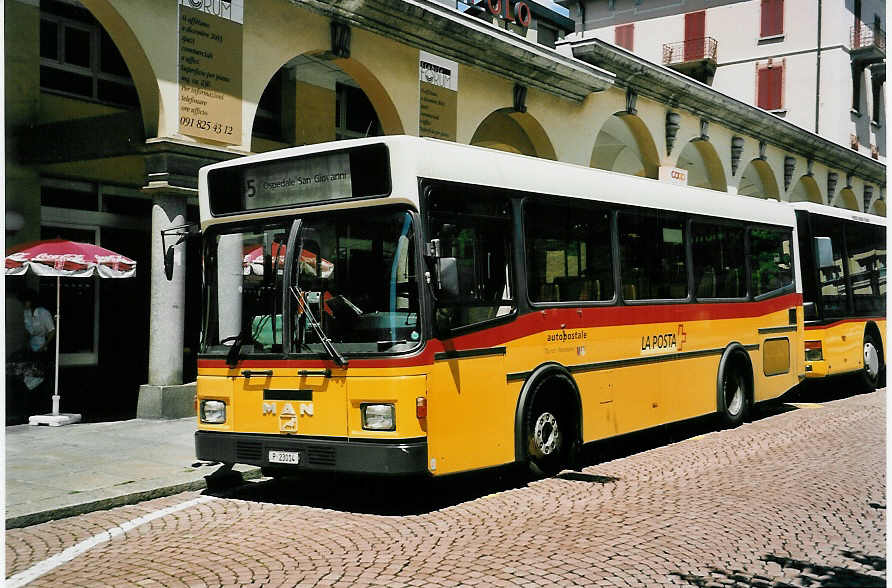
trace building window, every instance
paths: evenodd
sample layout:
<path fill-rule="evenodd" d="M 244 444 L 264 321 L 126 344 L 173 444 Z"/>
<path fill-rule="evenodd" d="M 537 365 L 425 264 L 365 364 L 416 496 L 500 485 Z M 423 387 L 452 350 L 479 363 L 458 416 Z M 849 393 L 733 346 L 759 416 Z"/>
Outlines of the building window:
<path fill-rule="evenodd" d="M 765 64 L 757 64 L 757 75 L 756 86 L 757 106 L 769 111 L 783 110 L 784 80 L 784 71 L 785 65 L 783 61 L 779 62 L 774 62 L 770 60 Z"/>
<path fill-rule="evenodd" d="M 125 107 L 138 106 L 138 97 L 126 63 L 107 33 L 87 10 L 71 4 L 45 1 L 41 3 L 40 32 L 40 87 L 46 90 Z"/>
<path fill-rule="evenodd" d="M 381 134 L 381 126 L 373 106 L 361 89 L 348 84 L 336 83 L 336 140 L 377 136 Z"/>
<path fill-rule="evenodd" d="M 615 45 L 626 49 L 630 51 L 634 51 L 634 23 L 617 26 L 615 28 Z"/>
<path fill-rule="evenodd" d="M 760 36 L 764 38 L 781 35 L 784 33 L 783 21 L 784 19 L 784 4 L 783 0 L 761 0 L 761 21 Z"/>

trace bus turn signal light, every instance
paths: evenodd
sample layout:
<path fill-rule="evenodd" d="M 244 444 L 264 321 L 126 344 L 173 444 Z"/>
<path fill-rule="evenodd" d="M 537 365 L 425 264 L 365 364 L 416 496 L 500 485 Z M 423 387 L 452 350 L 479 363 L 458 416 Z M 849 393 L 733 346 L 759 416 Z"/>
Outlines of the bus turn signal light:
<path fill-rule="evenodd" d="M 822 341 L 818 340 L 804 341 L 805 357 L 805 361 L 823 361 Z"/>
<path fill-rule="evenodd" d="M 418 419 L 426 418 L 427 414 L 427 403 L 425 397 L 416 397 L 416 415 Z"/>

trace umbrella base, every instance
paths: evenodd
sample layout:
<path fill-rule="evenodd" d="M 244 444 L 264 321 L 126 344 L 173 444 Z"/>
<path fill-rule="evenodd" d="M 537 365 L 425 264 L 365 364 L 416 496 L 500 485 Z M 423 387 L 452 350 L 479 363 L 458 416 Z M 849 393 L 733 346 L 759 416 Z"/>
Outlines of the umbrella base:
<path fill-rule="evenodd" d="M 77 423 L 81 421 L 81 414 L 61 413 L 59 414 L 50 414 L 30 416 L 29 419 L 29 425 L 39 425 L 60 426 Z"/>

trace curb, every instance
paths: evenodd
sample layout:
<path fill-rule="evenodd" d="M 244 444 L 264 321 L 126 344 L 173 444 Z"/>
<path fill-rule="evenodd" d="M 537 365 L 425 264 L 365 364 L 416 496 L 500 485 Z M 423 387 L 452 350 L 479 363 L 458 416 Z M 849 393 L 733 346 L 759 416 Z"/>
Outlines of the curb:
<path fill-rule="evenodd" d="M 207 481 L 203 478 L 198 480 L 104 499 L 17 516 L 6 519 L 5 526 L 7 530 L 26 527 L 51 521 L 138 503 L 148 500 L 169 496 L 184 492 L 207 489 Z M 239 472 L 244 480 L 256 479 L 262 476 L 259 467 Z"/>

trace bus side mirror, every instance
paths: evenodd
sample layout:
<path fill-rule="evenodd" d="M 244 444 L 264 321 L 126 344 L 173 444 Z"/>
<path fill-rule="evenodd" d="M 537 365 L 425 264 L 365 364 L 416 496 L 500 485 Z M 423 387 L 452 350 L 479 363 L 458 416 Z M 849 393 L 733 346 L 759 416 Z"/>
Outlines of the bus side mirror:
<path fill-rule="evenodd" d="M 164 252 L 163 260 L 165 277 L 168 281 L 172 281 L 174 266 L 174 246 L 170 245 Z"/>
<path fill-rule="evenodd" d="M 444 298 L 458 298 L 460 290 L 457 261 L 455 257 L 442 257 L 441 239 L 432 239 L 426 246 L 426 258 L 433 263 L 435 271 L 435 287 L 438 294 Z"/>
<path fill-rule="evenodd" d="M 189 223 L 187 224 L 173 227 L 166 229 L 160 231 L 162 240 L 163 261 L 165 277 L 168 281 L 172 280 L 174 269 L 174 247 L 193 237 L 197 236 L 199 227 L 196 223 Z M 176 242 L 171 245 L 167 245 L 168 240 L 177 237 Z"/>
<path fill-rule="evenodd" d="M 437 259 L 437 287 L 439 294 L 445 298 L 457 298 L 460 292 L 459 283 L 458 265 L 455 257 L 444 257 Z"/>
<path fill-rule="evenodd" d="M 814 237 L 814 246 L 818 263 L 818 268 L 822 270 L 829 268 L 834 268 L 836 265 L 834 261 L 832 242 L 830 237 Z"/>

